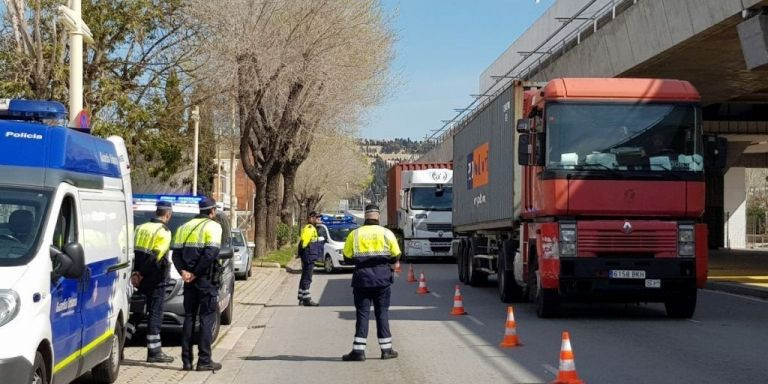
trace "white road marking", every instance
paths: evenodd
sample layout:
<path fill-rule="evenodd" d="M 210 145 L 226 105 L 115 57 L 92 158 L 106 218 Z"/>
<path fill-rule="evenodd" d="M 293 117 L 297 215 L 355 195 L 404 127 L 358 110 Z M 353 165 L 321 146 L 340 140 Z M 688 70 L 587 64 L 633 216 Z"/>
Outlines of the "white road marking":
<path fill-rule="evenodd" d="M 542 367 L 547 371 L 552 374 L 556 376 L 558 375 L 558 370 L 552 366 L 548 364 L 542 364 Z"/>
<path fill-rule="evenodd" d="M 730 296 L 748 300 L 756 302 L 764 303 L 768 303 L 768 300 L 766 300 L 759 298 L 736 294 L 728 292 L 727 292 L 705 289 L 708 292 L 717 294 Z"/>
<path fill-rule="evenodd" d="M 435 292 L 431 292 L 429 293 L 437 298 L 441 298 L 441 296 Z"/>
<path fill-rule="evenodd" d="M 481 321 L 475 317 L 471 315 L 469 315 L 465 316 L 477 324 L 481 326 L 482 326 L 486 325 Z"/>
<path fill-rule="evenodd" d="M 697 320 L 691 319 L 687 319 L 687 321 L 692 322 L 697 324 L 701 324 L 702 322 Z"/>

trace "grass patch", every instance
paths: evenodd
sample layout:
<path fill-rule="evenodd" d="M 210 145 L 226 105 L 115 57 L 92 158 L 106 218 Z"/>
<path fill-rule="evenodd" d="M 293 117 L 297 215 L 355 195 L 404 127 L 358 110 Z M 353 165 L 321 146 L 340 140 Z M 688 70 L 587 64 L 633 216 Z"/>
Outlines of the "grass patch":
<path fill-rule="evenodd" d="M 258 261 L 271 262 L 275 262 L 280 264 L 284 268 L 293 259 L 295 251 L 290 247 L 284 247 L 284 248 L 270 252 L 269 251 L 265 257 L 257 259 Z"/>

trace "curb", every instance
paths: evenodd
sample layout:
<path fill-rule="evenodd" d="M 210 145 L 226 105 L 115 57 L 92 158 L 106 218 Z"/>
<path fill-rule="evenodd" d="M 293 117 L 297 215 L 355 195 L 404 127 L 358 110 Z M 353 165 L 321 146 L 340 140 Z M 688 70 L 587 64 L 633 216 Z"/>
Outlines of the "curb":
<path fill-rule="evenodd" d="M 256 267 L 267 268 L 281 268 L 281 266 L 279 263 L 273 262 L 258 261 L 254 261 L 252 265 L 252 266 Z"/>
<path fill-rule="evenodd" d="M 721 282 L 707 282 L 705 288 L 706 290 L 720 291 L 734 294 L 754 297 L 762 299 L 768 300 L 768 289 L 756 287 L 752 287 L 737 283 Z"/>
<path fill-rule="evenodd" d="M 301 260 L 298 258 L 294 258 L 287 264 L 285 268 L 287 273 L 294 274 L 301 274 L 302 272 Z"/>

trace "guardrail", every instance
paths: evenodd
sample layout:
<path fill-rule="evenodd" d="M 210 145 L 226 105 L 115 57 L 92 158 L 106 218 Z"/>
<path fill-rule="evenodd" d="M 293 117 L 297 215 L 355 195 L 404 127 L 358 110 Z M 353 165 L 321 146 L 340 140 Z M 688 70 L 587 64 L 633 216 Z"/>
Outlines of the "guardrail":
<path fill-rule="evenodd" d="M 434 141 L 439 144 L 462 129 L 470 119 L 504 91 L 516 80 L 528 80 L 541 69 L 546 67 L 571 49 L 579 45 L 583 40 L 596 32 L 632 6 L 636 4 L 639 0 L 612 0 L 597 10 L 590 16 L 583 16 L 598 0 L 591 0 L 571 17 L 562 19 L 563 24 L 532 51 L 524 54 L 523 58 L 502 76 L 491 76 L 497 78 L 493 85 L 480 95 L 464 109 L 460 109 L 457 115 L 453 119 L 446 121 L 444 125 L 425 139 L 429 141 Z M 567 26 L 577 22 L 582 22 L 570 32 L 564 35 L 554 43 L 548 46 Z"/>

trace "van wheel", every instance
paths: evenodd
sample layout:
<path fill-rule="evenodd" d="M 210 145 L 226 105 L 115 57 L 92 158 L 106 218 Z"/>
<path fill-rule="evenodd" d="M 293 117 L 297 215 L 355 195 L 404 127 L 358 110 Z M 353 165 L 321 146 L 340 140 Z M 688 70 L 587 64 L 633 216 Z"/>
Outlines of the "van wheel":
<path fill-rule="evenodd" d="M 252 277 L 253 272 L 252 270 L 252 266 L 253 260 L 251 259 L 250 258 L 248 263 L 247 278 L 245 279 Z"/>
<path fill-rule="evenodd" d="M 217 311 L 216 310 L 214 321 L 212 333 L 211 343 L 215 343 L 218 338 L 220 331 L 222 316 L 221 312 Z"/>
<path fill-rule="evenodd" d="M 122 326 L 118 320 L 115 331 L 111 338 L 112 345 L 108 359 L 94 367 L 91 372 L 95 382 L 101 384 L 110 384 L 115 382 L 119 374 L 120 362 L 120 357 L 122 334 Z"/>
<path fill-rule="evenodd" d="M 234 300 L 234 282 L 230 292 L 230 298 L 226 309 L 221 315 L 221 324 L 225 325 L 229 325 L 233 322 Z"/>
<path fill-rule="evenodd" d="M 33 384 L 48 384 L 48 378 L 46 366 L 42 354 L 38 351 L 35 356 L 34 367 L 33 365 L 32 375 L 29 382 Z"/>

